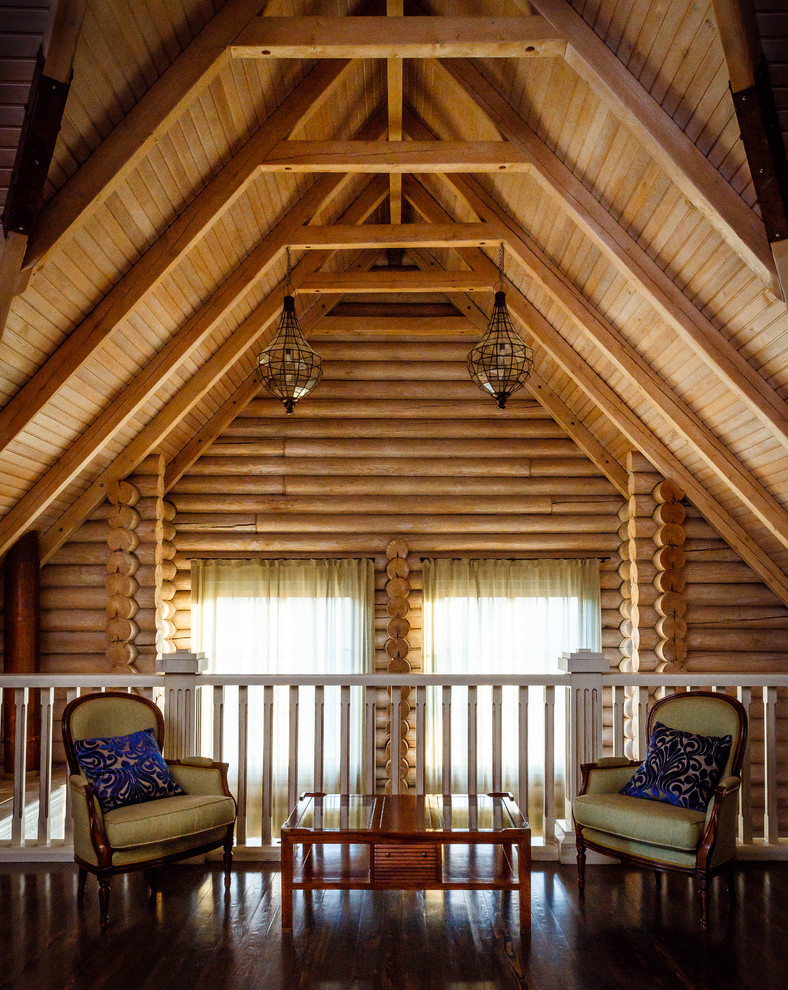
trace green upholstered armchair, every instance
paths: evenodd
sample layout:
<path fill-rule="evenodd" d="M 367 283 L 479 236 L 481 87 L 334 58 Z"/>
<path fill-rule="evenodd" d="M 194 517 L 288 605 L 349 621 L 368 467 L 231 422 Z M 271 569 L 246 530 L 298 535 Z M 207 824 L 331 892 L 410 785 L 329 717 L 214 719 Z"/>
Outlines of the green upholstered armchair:
<path fill-rule="evenodd" d="M 107 926 L 111 876 L 115 874 L 143 868 L 154 868 L 167 861 L 198 855 L 219 847 L 224 849 L 225 886 L 229 888 L 236 805 L 227 785 L 227 764 L 197 757 L 167 762 L 170 773 L 184 793 L 127 805 L 103 811 L 93 788 L 78 764 L 75 742 L 88 739 L 124 736 L 150 728 L 159 747 L 163 748 L 164 722 L 160 709 L 146 698 L 117 691 L 83 696 L 69 703 L 63 713 L 62 731 L 70 773 L 69 783 L 73 824 L 74 852 L 79 869 L 78 900 L 83 901 L 88 871 L 97 876 L 99 885 L 100 923 L 102 928 Z"/>
<path fill-rule="evenodd" d="M 578 886 L 584 889 L 586 848 L 617 857 L 622 861 L 663 871 L 676 871 L 695 876 L 701 899 L 701 925 L 707 929 L 707 891 L 710 878 L 723 870 L 727 874 L 729 891 L 733 897 L 733 869 L 736 853 L 736 828 L 741 769 L 747 737 L 747 715 L 742 705 L 734 698 L 720 693 L 692 692 L 668 696 L 654 705 L 648 718 L 648 736 L 650 740 L 657 721 L 671 728 L 706 736 L 732 736 L 732 742 L 726 764 L 706 808 L 699 811 L 618 793 L 632 776 L 639 763 L 619 758 L 608 758 L 582 767 L 582 784 L 573 806 L 577 848 Z"/>

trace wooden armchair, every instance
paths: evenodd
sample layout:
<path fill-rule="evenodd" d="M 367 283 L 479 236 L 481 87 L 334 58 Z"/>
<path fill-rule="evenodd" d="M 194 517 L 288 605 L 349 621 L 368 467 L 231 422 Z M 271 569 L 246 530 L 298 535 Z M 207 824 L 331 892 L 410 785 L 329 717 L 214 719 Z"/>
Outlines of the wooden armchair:
<path fill-rule="evenodd" d="M 648 737 L 651 744 L 657 725 L 705 737 L 731 737 L 731 745 L 718 779 L 704 807 L 680 807 L 661 798 L 649 799 L 620 793 L 643 764 L 618 758 L 608 758 L 582 767 L 582 785 L 573 807 L 576 832 L 578 885 L 584 889 L 586 849 L 592 849 L 630 863 L 662 871 L 675 871 L 695 876 L 701 899 L 701 925 L 707 930 L 707 893 L 710 879 L 719 872 L 727 873 L 729 892 L 733 896 L 733 869 L 736 853 L 736 829 L 740 776 L 747 737 L 747 716 L 743 707 L 736 699 L 720 693 L 692 692 L 669 696 L 656 703 L 649 714 Z M 678 791 L 683 786 L 673 778 Z M 649 754 L 656 751 L 650 744 Z"/>
<path fill-rule="evenodd" d="M 110 692 L 83 696 L 71 702 L 63 712 L 62 731 L 69 768 L 75 859 L 79 867 L 78 900 L 83 901 L 88 871 L 98 876 L 101 928 L 107 926 L 111 877 L 115 874 L 145 868 L 154 868 L 165 862 L 198 855 L 218 847 L 224 848 L 225 886 L 229 888 L 236 805 L 227 785 L 227 764 L 196 757 L 164 762 L 160 755 L 164 734 L 164 721 L 160 709 L 148 699 L 126 693 Z M 135 756 L 120 761 L 121 768 L 93 776 L 97 761 L 90 751 L 106 744 L 125 746 L 117 737 L 140 739 L 151 753 L 146 755 L 166 781 L 162 786 L 169 795 L 150 798 L 143 788 L 134 792 L 134 762 L 146 762 Z M 109 798 L 104 783 L 114 777 L 121 780 L 126 792 Z M 119 801 L 121 806 L 107 808 Z"/>

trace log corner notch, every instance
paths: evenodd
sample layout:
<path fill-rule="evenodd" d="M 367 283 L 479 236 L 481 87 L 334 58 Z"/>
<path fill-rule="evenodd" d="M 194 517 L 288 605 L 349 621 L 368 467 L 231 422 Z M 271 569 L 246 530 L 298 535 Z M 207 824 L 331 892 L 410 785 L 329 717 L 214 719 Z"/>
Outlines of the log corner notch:
<path fill-rule="evenodd" d="M 783 299 L 788 299 L 788 162 L 766 56 L 763 51 L 756 14 L 750 0 L 713 0 L 714 12 L 727 64 L 734 106 L 765 230 L 773 255 Z"/>

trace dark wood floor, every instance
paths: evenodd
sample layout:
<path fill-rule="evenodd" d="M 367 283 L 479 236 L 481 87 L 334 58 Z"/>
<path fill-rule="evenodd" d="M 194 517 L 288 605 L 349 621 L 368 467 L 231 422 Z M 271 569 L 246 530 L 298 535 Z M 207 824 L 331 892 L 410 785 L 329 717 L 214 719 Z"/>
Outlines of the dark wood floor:
<path fill-rule="evenodd" d="M 692 884 L 680 876 L 663 877 L 615 866 L 589 867 L 585 899 L 578 897 L 573 867 L 537 863 L 533 871 L 532 938 L 520 944 L 516 898 L 506 903 L 498 893 L 386 892 L 317 892 L 310 908 L 299 891 L 295 896 L 295 927 L 291 937 L 281 935 L 279 870 L 267 866 L 239 864 L 227 898 L 220 872 L 212 867 L 174 866 L 160 872 L 157 895 L 150 900 L 144 874 L 117 878 L 113 885 L 110 928 L 104 936 L 99 931 L 95 880 L 90 879 L 84 908 L 77 909 L 75 869 L 69 865 L 0 867 L 0 986 L 24 990 L 59 988 L 103 988 L 110 990 L 188 990 L 308 988 L 312 990 L 407 990 L 487 990 L 516 987 L 604 990 L 686 990 L 779 990 L 788 986 L 788 863 L 742 865 L 737 878 L 738 904 L 731 912 L 723 882 L 716 884 L 711 900 L 711 932 L 702 936 Z"/>

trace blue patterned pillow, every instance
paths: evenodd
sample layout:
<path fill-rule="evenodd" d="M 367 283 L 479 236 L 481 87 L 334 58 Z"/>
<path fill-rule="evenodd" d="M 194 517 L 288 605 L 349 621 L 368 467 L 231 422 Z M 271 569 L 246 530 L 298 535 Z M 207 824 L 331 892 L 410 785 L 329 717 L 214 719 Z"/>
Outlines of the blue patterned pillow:
<path fill-rule="evenodd" d="M 663 802 L 689 809 L 704 811 L 725 766 L 733 738 L 729 735 L 721 737 L 705 736 L 670 728 L 657 721 L 650 740 L 646 758 L 620 792 L 630 796 Z"/>
<path fill-rule="evenodd" d="M 77 740 L 74 745 L 80 769 L 91 785 L 104 813 L 116 808 L 185 793 L 174 779 L 160 751 L 152 729 L 145 729 L 123 736 Z"/>

